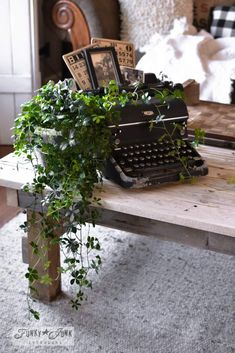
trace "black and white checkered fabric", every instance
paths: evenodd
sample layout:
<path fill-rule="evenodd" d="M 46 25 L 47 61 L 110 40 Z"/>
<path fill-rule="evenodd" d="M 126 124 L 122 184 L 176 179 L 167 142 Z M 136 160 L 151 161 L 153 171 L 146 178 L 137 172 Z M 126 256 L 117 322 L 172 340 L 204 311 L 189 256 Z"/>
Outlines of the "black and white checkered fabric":
<path fill-rule="evenodd" d="M 211 34 L 216 38 L 221 37 L 228 37 L 235 36 L 235 6 L 217 6 L 213 8 L 212 13 L 212 20 L 210 30 Z"/>

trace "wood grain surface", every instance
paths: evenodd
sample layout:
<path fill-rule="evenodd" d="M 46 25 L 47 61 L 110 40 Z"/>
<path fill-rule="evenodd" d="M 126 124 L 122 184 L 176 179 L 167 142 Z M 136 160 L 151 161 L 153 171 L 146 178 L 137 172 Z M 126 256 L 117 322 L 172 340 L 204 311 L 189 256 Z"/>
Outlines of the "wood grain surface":
<path fill-rule="evenodd" d="M 200 103 L 196 105 L 192 106 L 188 106 L 189 117 L 188 124 L 189 129 L 201 128 L 205 130 L 205 132 L 214 135 L 219 135 L 222 137 L 228 138 L 235 141 L 235 105 L 224 104 L 200 101 Z"/>
<path fill-rule="evenodd" d="M 109 181 L 105 181 L 100 195 L 102 199 L 102 209 L 124 214 L 141 217 L 145 219 L 159 221 L 195 229 L 226 235 L 235 238 L 235 185 L 234 181 L 235 175 L 235 151 L 231 150 L 207 146 L 201 146 L 198 151 L 206 160 L 209 167 L 209 175 L 204 177 L 198 177 L 194 183 L 186 184 L 181 184 L 177 183 L 164 185 L 159 187 L 155 186 L 137 190 L 124 189 Z M 20 160 L 12 154 L 0 160 L 0 185 L 10 188 L 19 190 L 25 182 L 30 181 L 33 175 L 30 165 L 25 161 Z"/>

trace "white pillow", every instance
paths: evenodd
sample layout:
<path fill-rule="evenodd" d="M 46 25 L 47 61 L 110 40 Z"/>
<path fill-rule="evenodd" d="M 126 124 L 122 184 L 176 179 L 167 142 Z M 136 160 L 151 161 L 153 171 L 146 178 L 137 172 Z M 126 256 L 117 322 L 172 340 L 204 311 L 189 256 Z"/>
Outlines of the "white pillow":
<path fill-rule="evenodd" d="M 119 0 L 121 15 L 121 39 L 130 41 L 135 44 L 136 49 L 143 46 L 148 42 L 150 37 L 155 33 L 165 34 L 169 33 L 170 29 L 172 28 L 174 19 L 184 16 L 186 17 L 189 24 L 192 24 L 193 18 L 193 0 Z"/>

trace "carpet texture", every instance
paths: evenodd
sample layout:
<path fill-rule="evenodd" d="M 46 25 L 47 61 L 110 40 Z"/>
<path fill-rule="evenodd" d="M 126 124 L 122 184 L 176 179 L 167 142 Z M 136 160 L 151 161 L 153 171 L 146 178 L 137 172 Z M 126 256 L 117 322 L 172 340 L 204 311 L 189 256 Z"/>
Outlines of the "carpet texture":
<path fill-rule="evenodd" d="M 25 293 L 27 284 L 24 276 L 27 266 L 21 262 L 21 231 L 17 228 L 25 216 L 20 214 L 0 229 L 0 340 L 0 352 L 9 353 L 43 352 L 62 353 L 66 352 L 89 353 L 235 353 L 235 274 L 234 257 L 166 242 L 159 241 L 153 237 L 145 237 L 96 226 L 95 232 L 99 237 L 103 246 L 103 266 L 99 275 L 94 275 L 93 286 L 88 298 L 79 311 L 74 311 L 67 302 L 72 293 L 66 279 L 63 280 L 63 294 L 55 301 L 50 304 L 36 303 L 36 307 L 41 313 L 40 323 L 28 319 Z M 73 326 L 75 331 L 75 343 L 73 347 L 20 347 L 12 344 L 11 338 L 13 327 L 29 327 L 36 328 L 43 326 Z"/>

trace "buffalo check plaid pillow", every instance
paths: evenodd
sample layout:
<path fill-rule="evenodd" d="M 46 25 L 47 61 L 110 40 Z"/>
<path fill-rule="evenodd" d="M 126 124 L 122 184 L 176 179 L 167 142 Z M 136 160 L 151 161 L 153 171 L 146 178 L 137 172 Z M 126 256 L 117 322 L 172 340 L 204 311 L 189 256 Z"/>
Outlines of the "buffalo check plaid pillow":
<path fill-rule="evenodd" d="M 221 37 L 228 37 L 235 36 L 235 6 L 217 6 L 213 8 L 212 13 L 212 19 L 210 29 L 211 34 L 216 38 Z"/>

